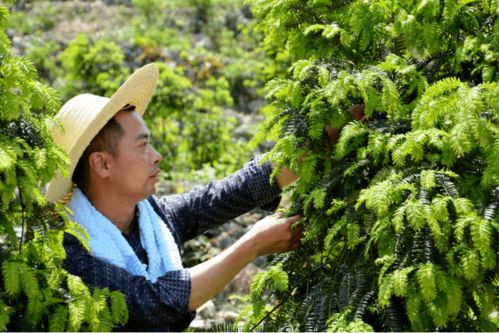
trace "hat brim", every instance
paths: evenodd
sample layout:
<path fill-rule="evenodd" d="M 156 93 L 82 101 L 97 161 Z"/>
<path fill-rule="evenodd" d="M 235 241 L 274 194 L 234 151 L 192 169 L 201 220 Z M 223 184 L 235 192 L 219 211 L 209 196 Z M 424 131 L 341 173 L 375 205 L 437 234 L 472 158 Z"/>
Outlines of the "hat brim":
<path fill-rule="evenodd" d="M 63 129 L 63 133 L 57 128 L 54 129 L 54 136 L 56 143 L 59 143 L 69 156 L 71 162 L 68 177 L 65 177 L 59 172 L 48 185 L 47 191 L 45 195 L 46 200 L 50 202 L 57 202 L 62 201 L 72 192 L 73 184 L 71 179 L 75 168 L 81 156 L 92 140 L 112 117 L 124 107 L 128 104 L 135 106 L 135 111 L 142 115 L 147 107 L 152 97 L 159 76 L 157 67 L 153 64 L 149 64 L 134 72 L 124 84 L 109 98 L 94 96 L 98 101 L 95 106 L 98 110 L 93 110 L 90 120 L 83 110 L 80 112 L 75 112 L 75 104 L 84 102 L 84 98 L 90 95 L 80 95 L 67 102 L 56 117 L 64 124 L 64 118 L 69 117 L 69 113 L 73 112 L 71 121 L 78 124 L 78 131 Z M 73 103 L 73 107 L 69 105 Z M 88 104 L 84 106 L 88 108 Z M 74 137 L 75 134 L 79 136 Z"/>

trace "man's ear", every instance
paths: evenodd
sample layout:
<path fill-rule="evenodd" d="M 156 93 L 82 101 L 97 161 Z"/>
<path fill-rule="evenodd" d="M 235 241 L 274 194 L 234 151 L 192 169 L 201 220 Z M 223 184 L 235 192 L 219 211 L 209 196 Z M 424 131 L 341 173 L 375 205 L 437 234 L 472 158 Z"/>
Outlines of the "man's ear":
<path fill-rule="evenodd" d="M 110 154 L 106 152 L 94 152 L 90 154 L 89 159 L 89 164 L 90 170 L 100 177 L 102 178 L 106 178 L 110 176 L 110 163 L 111 154 Z"/>

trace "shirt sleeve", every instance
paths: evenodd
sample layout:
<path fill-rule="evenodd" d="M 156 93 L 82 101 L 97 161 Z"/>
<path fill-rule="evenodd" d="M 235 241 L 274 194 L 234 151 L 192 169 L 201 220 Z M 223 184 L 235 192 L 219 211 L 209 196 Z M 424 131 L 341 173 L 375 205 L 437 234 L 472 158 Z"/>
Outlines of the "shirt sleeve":
<path fill-rule="evenodd" d="M 188 313 L 188 305 L 191 288 L 191 282 L 189 270 L 185 269 L 168 272 L 153 283 L 142 276 L 133 275 L 119 267 L 105 262 L 90 255 L 74 236 L 66 234 L 64 240 L 64 246 L 66 250 L 66 259 L 64 263 L 65 269 L 72 274 L 79 276 L 91 288 L 107 288 L 112 291 L 121 291 L 126 297 L 129 313 L 129 319 L 127 329 L 149 330 L 155 328 L 165 331 L 170 330 L 179 331 L 185 329 L 193 318 L 193 313 Z"/>
<path fill-rule="evenodd" d="M 268 210 L 275 210 L 279 204 L 281 190 L 275 182 L 270 180 L 272 169 L 270 162 L 261 163 L 262 156 L 258 155 L 245 164 L 243 168 L 231 175 L 221 180 L 211 182 L 204 187 L 196 187 L 187 193 L 160 197 L 157 202 L 165 214 L 174 223 L 182 242 L 192 238 L 212 227 L 218 225 L 258 207 Z"/>

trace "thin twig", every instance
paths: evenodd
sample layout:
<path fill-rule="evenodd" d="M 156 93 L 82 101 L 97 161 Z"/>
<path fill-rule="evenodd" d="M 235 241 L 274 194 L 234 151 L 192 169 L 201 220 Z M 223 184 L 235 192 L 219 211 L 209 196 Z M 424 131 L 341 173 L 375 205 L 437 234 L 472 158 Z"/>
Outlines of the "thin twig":
<path fill-rule="evenodd" d="M 278 304 L 270 311 L 257 323 L 249 330 L 252 331 L 255 329 L 276 310 L 286 302 L 288 298 L 291 293 L 291 291 L 287 293 L 283 301 Z"/>
<path fill-rule="evenodd" d="M 21 205 L 21 235 L 19 245 L 19 252 L 21 253 L 24 240 L 25 219 L 24 214 L 24 202 L 21 189 L 18 185 L 19 192 L 19 196 Z"/>

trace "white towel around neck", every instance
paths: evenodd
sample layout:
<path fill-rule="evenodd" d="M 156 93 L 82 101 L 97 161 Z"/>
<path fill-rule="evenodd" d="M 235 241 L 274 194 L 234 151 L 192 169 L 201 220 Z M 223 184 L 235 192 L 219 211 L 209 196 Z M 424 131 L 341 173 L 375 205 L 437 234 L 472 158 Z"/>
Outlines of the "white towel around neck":
<path fill-rule="evenodd" d="M 139 259 L 119 229 L 93 206 L 79 188 L 75 188 L 71 199 L 67 204 L 73 214 L 71 219 L 83 227 L 90 236 L 89 244 L 92 255 L 104 261 L 120 267 L 135 275 L 141 275 L 154 282 L 166 272 L 183 268 L 178 248 L 170 231 L 147 200 L 138 202 L 140 237 L 141 243 L 147 253 L 148 263 L 147 268 Z"/>

